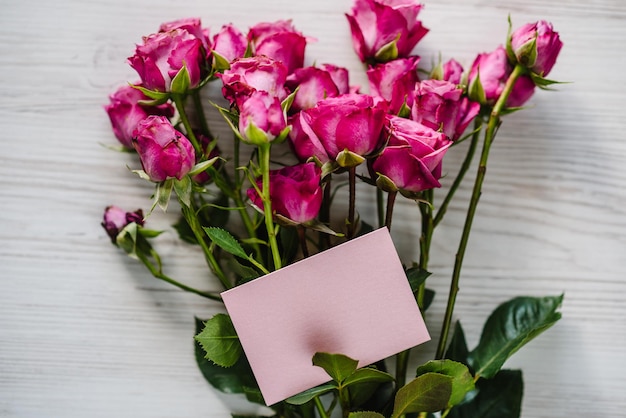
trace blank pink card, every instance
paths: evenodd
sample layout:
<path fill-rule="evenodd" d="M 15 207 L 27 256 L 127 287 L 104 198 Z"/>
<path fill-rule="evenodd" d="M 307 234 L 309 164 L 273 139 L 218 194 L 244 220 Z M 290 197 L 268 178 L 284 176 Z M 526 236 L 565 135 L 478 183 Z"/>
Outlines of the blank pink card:
<path fill-rule="evenodd" d="M 359 367 L 365 366 L 429 340 L 429 335 L 411 290 L 387 228 L 382 228 L 310 257 L 221 294 L 267 405 L 271 405 L 298 393 L 331 380 L 324 370 L 312 365 L 312 357 L 317 352 L 341 353 L 359 361 Z"/>

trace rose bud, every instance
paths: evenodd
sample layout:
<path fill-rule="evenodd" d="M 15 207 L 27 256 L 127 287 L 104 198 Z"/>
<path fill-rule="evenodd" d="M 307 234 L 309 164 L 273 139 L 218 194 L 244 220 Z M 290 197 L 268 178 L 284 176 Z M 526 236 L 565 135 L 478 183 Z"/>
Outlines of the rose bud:
<path fill-rule="evenodd" d="M 434 80 L 430 79 L 417 83 L 414 93 L 414 100 L 410 119 L 436 130 L 440 130 L 451 140 L 456 140 L 461 136 L 470 122 L 476 117 L 480 110 L 480 105 L 475 102 L 471 102 L 462 96 L 463 90 L 453 83 L 443 80 Z"/>
<path fill-rule="evenodd" d="M 213 40 L 212 51 L 214 54 L 218 54 L 229 63 L 238 58 L 243 58 L 245 54 L 248 44 L 247 37 L 243 34 L 235 27 L 231 24 L 222 26 L 220 31 L 214 36 Z"/>
<path fill-rule="evenodd" d="M 117 236 L 122 229 L 130 223 L 134 222 L 143 227 L 143 213 L 141 208 L 134 212 L 127 212 L 116 206 L 111 205 L 106 208 L 104 213 L 103 220 L 101 224 L 109 236 L 113 244 L 115 244 Z"/>
<path fill-rule="evenodd" d="M 514 32 L 511 36 L 510 41 L 510 45 L 513 52 L 518 63 L 522 64 L 535 73 L 543 77 L 548 75 L 555 63 L 563 44 L 560 39 L 559 34 L 553 30 L 551 23 L 541 20 L 537 22 L 525 24 Z"/>
<path fill-rule="evenodd" d="M 289 122 L 291 129 L 289 133 L 289 142 L 294 153 L 301 162 L 305 162 L 312 158 L 316 160 L 321 164 L 325 164 L 331 160 L 319 139 L 303 118 L 301 112 L 290 117 Z"/>
<path fill-rule="evenodd" d="M 275 97 L 263 91 L 256 91 L 243 101 L 240 108 L 239 123 L 239 130 L 243 140 L 248 143 L 259 145 L 270 142 L 283 135 L 287 134 L 287 127 L 284 114 L 279 100 Z"/>
<path fill-rule="evenodd" d="M 187 71 L 188 83 L 187 88 L 195 88 L 200 83 L 205 65 L 205 60 L 202 41 L 185 30 L 181 29 L 175 29 L 170 31 L 157 33 L 144 38 L 144 45 L 137 45 L 135 55 L 128 58 L 131 67 L 135 69 L 141 78 L 143 86 L 150 90 L 162 92 L 170 92 L 172 88 L 172 81 L 185 65 Z"/>
<path fill-rule="evenodd" d="M 139 121 L 145 119 L 148 115 L 155 114 L 170 117 L 174 115 L 174 110 L 170 103 L 157 106 L 143 106 L 139 104 L 141 100 L 151 100 L 139 90 L 130 85 L 126 85 L 119 88 L 116 92 L 109 96 L 110 104 L 104 107 L 109 117 L 113 131 L 116 137 L 124 147 L 132 149 L 132 135 Z"/>
<path fill-rule="evenodd" d="M 424 37 L 428 31 L 417 17 L 423 5 L 414 0 L 356 0 L 352 10 L 352 14 L 346 14 L 351 30 L 354 48 L 362 62 L 384 62 L 403 57 L 407 57 L 420 39 Z"/>
<path fill-rule="evenodd" d="M 304 121 L 319 139 L 330 158 L 335 161 L 342 167 L 353 167 L 363 162 L 365 157 L 369 156 L 381 147 L 381 133 L 387 109 L 386 103 L 380 98 L 367 95 L 347 94 L 321 101 L 313 108 L 302 111 Z"/>
<path fill-rule="evenodd" d="M 463 74 L 464 70 L 461 64 L 457 60 L 451 59 L 444 63 L 442 67 L 442 79 L 458 85 L 462 83 Z"/>
<path fill-rule="evenodd" d="M 468 83 L 469 84 L 468 91 L 469 97 L 473 100 L 485 104 L 493 105 L 500 96 L 513 69 L 512 65 L 509 62 L 504 47 L 499 46 L 496 50 L 490 53 L 483 53 L 478 55 L 473 64 L 470 71 Z M 534 83 L 529 76 L 523 75 L 516 82 L 506 104 L 509 107 L 518 107 L 523 105 L 534 93 Z M 475 87 L 479 81 L 481 88 L 479 89 Z M 482 94 L 476 94 L 477 91 Z"/>
<path fill-rule="evenodd" d="M 225 98 L 230 101 L 231 105 L 237 105 L 249 96 L 256 91 L 264 91 L 282 101 L 287 95 L 287 91 L 284 86 L 287 75 L 287 69 L 282 63 L 264 56 L 255 56 L 257 57 L 243 58 L 234 60 L 231 64 L 230 69 L 225 70 L 223 74 L 216 74 L 223 82 L 222 94 Z"/>
<path fill-rule="evenodd" d="M 414 121 L 388 114 L 385 126 L 385 135 L 389 136 L 388 144 L 379 156 L 372 162 L 371 167 L 378 177 L 376 182 L 381 189 L 388 191 L 399 191 L 404 195 L 409 197 L 418 192 L 440 186 L 439 179 L 441 177 L 443 156 L 452 143 L 441 133 Z"/>
<path fill-rule="evenodd" d="M 185 30 L 201 41 L 206 55 L 210 50 L 209 32 L 208 29 L 204 29 L 201 24 L 201 20 L 198 18 L 184 18 L 168 22 L 162 23 L 159 29 L 159 32 L 168 32 L 177 29 Z"/>
<path fill-rule="evenodd" d="M 389 105 L 389 113 L 398 114 L 405 103 L 410 108 L 412 105 L 413 91 L 418 80 L 417 71 L 417 65 L 420 58 L 415 56 L 404 59 L 399 59 L 380 64 L 370 67 L 367 73 L 368 78 L 372 95 L 376 95 L 381 97 L 386 100 Z"/>
<path fill-rule="evenodd" d="M 339 90 L 330 73 L 322 69 L 314 67 L 307 67 L 298 69 L 288 76 L 285 85 L 289 91 L 294 91 L 298 89 L 291 107 L 290 111 L 295 112 L 314 107 L 319 101 L 329 97 L 335 97 L 339 95 Z"/>
<path fill-rule="evenodd" d="M 255 55 L 264 55 L 281 62 L 285 65 L 289 74 L 293 72 L 295 69 L 303 67 L 305 51 L 307 40 L 302 34 L 295 29 L 290 20 L 283 20 L 271 23 L 261 23 L 249 29 L 248 37 Z"/>
<path fill-rule="evenodd" d="M 321 177 L 321 169 L 313 163 L 306 163 L 270 171 L 270 196 L 273 212 L 279 221 L 283 218 L 289 223 L 303 224 L 311 221 L 316 218 L 320 210 L 323 198 L 323 189 L 320 185 Z M 264 207 L 262 199 L 254 188 L 249 188 L 247 192 L 248 197 L 255 206 L 262 210 Z M 262 182 L 259 178 L 256 185 L 262 188 Z"/>
<path fill-rule="evenodd" d="M 167 118 L 160 116 L 150 116 L 138 123 L 134 134 L 133 145 L 138 153 L 144 170 L 153 182 L 160 182 L 170 178 L 182 179 L 191 169 L 195 162 L 195 152 L 191 143 L 183 134 L 175 129 Z"/>

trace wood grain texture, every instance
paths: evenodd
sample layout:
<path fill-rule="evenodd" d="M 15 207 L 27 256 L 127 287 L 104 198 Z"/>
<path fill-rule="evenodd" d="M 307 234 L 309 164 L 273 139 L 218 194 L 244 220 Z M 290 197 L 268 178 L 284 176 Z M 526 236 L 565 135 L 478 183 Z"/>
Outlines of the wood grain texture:
<path fill-rule="evenodd" d="M 135 164 L 131 156 L 114 153 L 98 144 L 115 144 L 103 107 L 110 92 L 135 76 L 125 61 L 143 35 L 153 32 L 161 22 L 196 15 L 214 31 L 229 21 L 244 29 L 258 22 L 290 17 L 301 31 L 318 40 L 307 49 L 307 62 L 332 62 L 349 68 L 354 84 L 368 85 L 351 45 L 344 13 L 350 9 L 350 0 L 295 1 L 291 0 L 172 1 L 70 0 L 49 3 L 39 0 L 4 0 L 0 17 L 0 142 L 0 417 L 227 417 L 231 408 L 243 411 L 238 399 L 218 394 L 207 385 L 195 366 L 192 348 L 193 316 L 208 317 L 220 308 L 151 278 L 141 267 L 114 249 L 99 224 L 104 206 L 114 203 L 129 209 L 149 206 L 150 187 L 132 177 L 125 166 Z M 626 92 L 622 69 L 626 67 L 626 3 L 620 0 L 577 1 L 450 0 L 426 3 L 422 18 L 431 31 L 416 50 L 426 68 L 440 51 L 444 59 L 455 57 L 468 66 L 477 52 L 488 51 L 504 40 L 509 12 L 516 25 L 541 18 L 553 21 L 566 45 L 550 78 L 574 82 L 558 87 L 559 93 L 537 92 L 528 110 L 509 116 L 496 139 L 465 265 L 455 317 L 461 317 L 471 346 L 476 343 L 485 316 L 499 303 L 517 294 L 565 294 L 562 321 L 512 358 L 507 367 L 523 367 L 526 386 L 522 416 L 530 418 L 586 416 L 618 417 L 625 411 L 626 281 L 626 118 L 623 102 Z M 470 190 L 465 183 L 435 238 L 429 283 L 439 294 L 426 318 L 436 342 L 452 265 Z M 169 230 L 158 242 L 168 273 L 200 288 L 217 291 L 197 250 L 179 242 L 169 226 L 175 217 L 160 214 L 151 219 L 152 226 Z M 394 237 L 405 261 L 417 257 L 418 212 L 412 202 L 401 201 L 394 217 Z M 453 150 L 445 165 L 455 172 L 464 150 Z M 436 343 L 428 343 L 414 361 L 431 357 Z"/>

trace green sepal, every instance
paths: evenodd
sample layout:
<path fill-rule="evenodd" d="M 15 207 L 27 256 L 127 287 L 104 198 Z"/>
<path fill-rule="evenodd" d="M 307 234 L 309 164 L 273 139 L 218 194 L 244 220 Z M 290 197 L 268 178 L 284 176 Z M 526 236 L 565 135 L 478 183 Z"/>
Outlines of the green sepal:
<path fill-rule="evenodd" d="M 469 365 L 475 370 L 475 375 L 488 379 L 496 375 L 507 359 L 527 343 L 557 322 L 561 317 L 561 313 L 557 311 L 563 301 L 563 295 L 553 297 L 517 297 L 498 306 L 487 320 L 483 329 L 478 346 L 468 356 Z"/>
<path fill-rule="evenodd" d="M 171 81 L 170 90 L 172 94 L 177 94 L 181 95 L 186 94 L 189 89 L 191 82 L 188 70 L 186 64 L 184 64 Z"/>
<path fill-rule="evenodd" d="M 128 255 L 132 258 L 137 258 L 137 240 L 138 226 L 135 222 L 131 222 L 124 227 L 121 231 L 119 231 L 116 237 L 116 245 L 124 251 Z"/>
<path fill-rule="evenodd" d="M 279 144 L 283 142 L 287 139 L 289 134 L 291 131 L 291 125 L 287 125 L 279 134 L 275 139 L 271 141 L 273 145 L 274 144 Z"/>
<path fill-rule="evenodd" d="M 165 212 L 166 212 L 171 196 L 172 191 L 174 186 L 174 179 L 169 178 L 161 182 L 156 185 L 155 200 L 155 205 L 157 205 Z"/>
<path fill-rule="evenodd" d="M 281 107 L 285 115 L 287 114 L 293 104 L 296 95 L 299 89 L 299 85 L 295 90 L 284 99 L 281 103 Z"/>
<path fill-rule="evenodd" d="M 419 376 L 429 372 L 439 373 L 448 376 L 452 377 L 452 388 L 450 397 L 447 406 L 449 408 L 460 403 L 465 397 L 467 393 L 475 389 L 473 377 L 465 364 L 447 359 L 441 360 L 432 360 L 422 365 L 417 368 L 416 375 Z"/>
<path fill-rule="evenodd" d="M 537 39 L 537 35 L 535 32 L 535 37 L 530 41 L 526 43 L 519 48 L 515 52 L 518 63 L 527 68 L 531 68 L 535 64 L 537 57 L 537 47 L 536 43 Z"/>
<path fill-rule="evenodd" d="M 143 170 L 131 170 L 131 172 L 137 175 L 142 179 L 145 180 L 152 181 L 147 173 Z"/>
<path fill-rule="evenodd" d="M 176 193 L 181 204 L 188 208 L 191 207 L 192 182 L 190 176 L 186 175 L 180 180 L 174 179 L 172 180 L 174 190 Z"/>
<path fill-rule="evenodd" d="M 144 95 L 148 97 L 158 104 L 164 103 L 170 98 L 170 94 L 166 92 L 162 92 L 154 90 L 150 90 L 146 88 L 141 86 L 135 85 L 129 83 L 130 86 L 136 89 L 141 91 Z M 141 104 L 147 105 L 149 104 L 156 105 L 149 101 L 145 101 Z"/>
<path fill-rule="evenodd" d="M 474 78 L 470 83 L 468 87 L 468 96 L 471 100 L 479 103 L 483 105 L 487 104 L 487 100 L 485 91 L 480 80 L 480 68 L 478 68 L 476 74 Z"/>
<path fill-rule="evenodd" d="M 356 412 L 351 412 L 348 416 L 348 418 L 386 418 L 381 413 L 372 411 L 358 411 Z"/>
<path fill-rule="evenodd" d="M 509 14 L 507 19 L 508 21 L 507 39 L 505 47 L 507 57 L 510 63 L 514 65 L 517 63 L 517 58 L 514 51 L 513 52 L 512 43 L 512 27 L 513 29 L 511 15 Z"/>
<path fill-rule="evenodd" d="M 217 161 L 221 160 L 225 161 L 223 158 L 218 156 L 205 161 L 201 162 L 197 164 L 190 170 L 188 174 L 191 176 L 194 176 L 199 174 L 207 170 L 208 168 L 213 166 Z"/>
<path fill-rule="evenodd" d="M 230 64 L 228 60 L 223 56 L 216 51 L 212 49 L 211 54 L 212 54 L 214 59 L 213 62 L 213 69 L 217 72 L 222 72 L 230 69 Z"/>
<path fill-rule="evenodd" d="M 343 168 L 348 168 L 355 167 L 359 165 L 365 161 L 364 157 L 352 152 L 347 149 L 342 150 L 344 151 L 339 152 L 335 159 L 338 165 Z"/>
<path fill-rule="evenodd" d="M 340 384 L 357 370 L 358 361 L 342 354 L 334 354 L 322 352 L 316 352 L 312 359 L 313 365 L 323 368 L 330 377 L 336 382 Z"/>
<path fill-rule="evenodd" d="M 229 111 L 229 110 L 222 107 L 214 103 L 211 104 L 217 109 L 229 126 L 236 137 L 240 140 L 246 142 L 242 135 L 239 131 L 238 127 L 239 120 L 239 116 L 237 113 Z"/>
<path fill-rule="evenodd" d="M 437 373 L 428 372 L 422 375 L 413 380 L 398 390 L 395 399 L 393 412 L 390 418 L 397 418 L 409 413 L 434 412 L 445 409 L 448 404 L 452 391 L 452 377 Z"/>
<path fill-rule="evenodd" d="M 405 100 L 402 105 L 399 111 L 397 116 L 401 117 L 402 118 L 410 118 L 411 113 L 411 109 L 408 105 L 407 107 L 406 97 L 405 96 Z"/>
<path fill-rule="evenodd" d="M 399 40 L 401 35 L 399 33 L 394 40 L 381 47 L 375 54 L 375 60 L 379 62 L 386 62 L 397 59 L 399 54 L 397 43 Z"/>
<path fill-rule="evenodd" d="M 310 401 L 316 397 L 320 396 L 333 390 L 337 389 L 336 383 L 327 383 L 312 388 L 290 397 L 285 400 L 286 403 L 294 405 L 302 405 Z"/>
<path fill-rule="evenodd" d="M 386 192 L 391 193 L 399 191 L 399 189 L 392 180 L 388 177 L 382 174 L 377 172 L 377 176 L 376 183 L 377 187 Z"/>
<path fill-rule="evenodd" d="M 536 86 L 543 90 L 555 90 L 550 88 L 548 87 L 555 84 L 568 84 L 568 82 L 561 82 L 544 78 L 540 75 L 537 74 L 533 72 L 528 73 Z"/>
<path fill-rule="evenodd" d="M 229 316 L 225 314 L 217 314 L 204 323 L 204 329 L 194 337 L 206 353 L 205 358 L 222 367 L 231 367 L 238 361 L 243 352 L 242 347 L 231 320 Z"/>
<path fill-rule="evenodd" d="M 242 134 L 242 138 L 243 142 L 257 146 L 261 146 L 270 142 L 269 138 L 267 133 L 258 127 L 252 122 L 248 124 L 245 130 Z"/>

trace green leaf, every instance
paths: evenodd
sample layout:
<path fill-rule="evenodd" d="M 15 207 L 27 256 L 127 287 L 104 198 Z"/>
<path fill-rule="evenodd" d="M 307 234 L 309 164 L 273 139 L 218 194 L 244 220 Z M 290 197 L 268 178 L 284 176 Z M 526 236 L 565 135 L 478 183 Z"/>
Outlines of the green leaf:
<path fill-rule="evenodd" d="M 238 262 L 236 258 L 232 258 L 227 261 L 227 265 L 230 271 L 232 271 L 239 279 L 236 284 L 241 284 L 249 281 L 259 277 L 260 275 L 256 270 L 248 266 L 246 266 Z"/>
<path fill-rule="evenodd" d="M 424 311 L 426 311 L 432 303 L 434 299 L 435 295 L 435 291 L 431 289 L 426 288 L 425 290 L 424 299 Z"/>
<path fill-rule="evenodd" d="M 391 417 L 396 418 L 408 413 L 429 412 L 434 412 L 442 410 L 447 407 L 452 391 L 452 377 L 436 373 L 427 373 L 418 377 L 400 389 L 396 394 L 393 413 Z"/>
<path fill-rule="evenodd" d="M 306 403 L 318 396 L 322 395 L 338 388 L 336 386 L 334 383 L 325 383 L 327 384 L 320 385 L 302 392 L 287 399 L 284 401 L 293 405 L 301 405 Z"/>
<path fill-rule="evenodd" d="M 209 320 L 205 322 L 203 331 L 194 337 L 198 341 L 206 353 L 206 358 L 223 367 L 230 367 L 234 365 L 240 357 L 243 351 L 239 340 L 231 320 L 229 316 L 225 314 L 217 314 Z"/>
<path fill-rule="evenodd" d="M 233 367 L 225 368 L 217 365 L 205 358 L 205 352 L 198 341 L 194 339 L 194 349 L 196 361 L 199 368 L 205 379 L 215 388 L 223 393 L 240 394 L 245 392 L 244 388 L 256 385 L 251 369 L 244 355 L 241 357 Z M 205 321 L 195 317 L 195 335 L 199 334 L 204 327 Z"/>
<path fill-rule="evenodd" d="M 485 323 L 478 346 L 469 355 L 468 360 L 470 365 L 474 369 L 477 376 L 488 378 L 495 376 L 507 359 L 535 337 L 556 323 L 561 317 L 561 313 L 556 311 L 562 303 L 563 295 L 554 297 L 517 297 L 499 306 L 491 315 Z"/>
<path fill-rule="evenodd" d="M 182 68 L 180 69 L 174 77 L 171 82 L 170 89 L 171 93 L 176 94 L 185 94 L 188 90 L 191 83 L 189 73 L 186 64 L 183 64 Z"/>
<path fill-rule="evenodd" d="M 355 360 L 342 354 L 333 354 L 321 352 L 317 352 L 313 357 L 313 365 L 323 368 L 333 380 L 340 384 L 348 377 L 356 371 L 359 360 Z"/>
<path fill-rule="evenodd" d="M 184 176 L 181 180 L 173 179 L 173 187 L 179 199 L 180 203 L 189 208 L 191 206 L 191 202 L 192 182 L 189 176 Z"/>
<path fill-rule="evenodd" d="M 477 391 L 476 396 L 470 400 L 453 408 L 447 418 L 519 418 L 521 413 L 521 406 L 523 394 L 523 382 L 521 370 L 501 370 L 493 379 L 481 379 L 476 383 Z"/>
<path fill-rule="evenodd" d="M 452 338 L 448 347 L 445 354 L 445 358 L 462 363 L 467 364 L 467 360 L 469 352 L 466 341 L 464 333 L 460 321 L 457 321 L 454 329 Z"/>
<path fill-rule="evenodd" d="M 414 294 L 418 292 L 420 285 L 425 282 L 425 281 L 431 274 L 431 273 L 419 267 L 411 267 L 405 271 L 405 273 L 409 282 L 411 289 Z"/>
<path fill-rule="evenodd" d="M 244 259 L 248 259 L 248 256 L 237 240 L 227 231 L 223 229 L 215 227 L 205 227 L 204 229 L 206 233 L 213 242 L 221 248 L 231 254 Z"/>
<path fill-rule="evenodd" d="M 433 372 L 452 377 L 452 392 L 447 407 L 451 407 L 460 403 L 468 392 L 474 390 L 474 382 L 473 377 L 465 364 L 445 359 L 447 360 L 432 360 L 418 367 L 416 374 L 419 376 L 429 372 Z"/>
<path fill-rule="evenodd" d="M 395 380 L 393 376 L 389 374 L 379 370 L 370 367 L 366 367 L 357 370 L 345 379 L 342 384 L 343 387 L 347 387 L 352 385 L 356 385 L 369 382 L 382 383 Z"/>
<path fill-rule="evenodd" d="M 357 412 L 351 412 L 348 416 L 348 418 L 384 418 L 384 415 L 381 414 L 377 412 L 369 411 L 359 411 Z"/>

